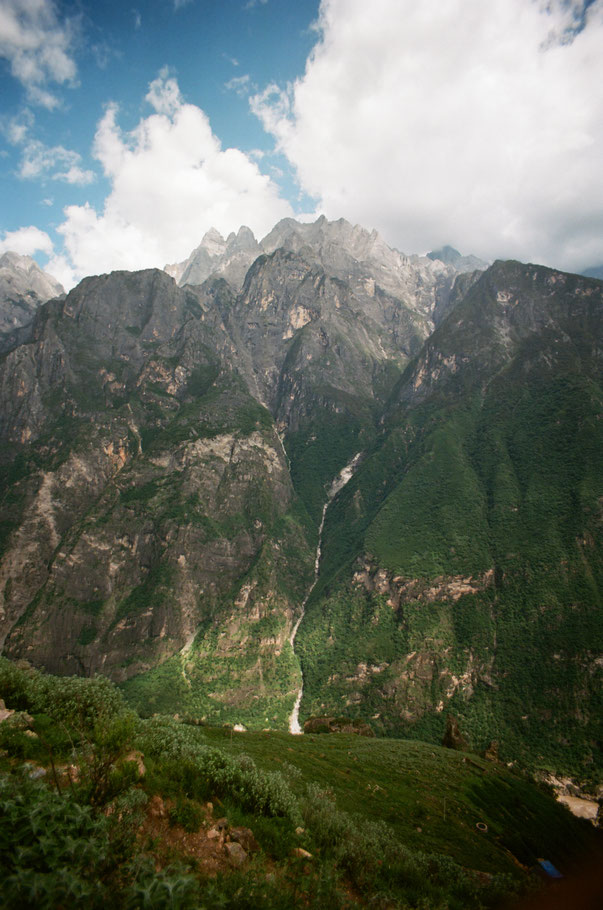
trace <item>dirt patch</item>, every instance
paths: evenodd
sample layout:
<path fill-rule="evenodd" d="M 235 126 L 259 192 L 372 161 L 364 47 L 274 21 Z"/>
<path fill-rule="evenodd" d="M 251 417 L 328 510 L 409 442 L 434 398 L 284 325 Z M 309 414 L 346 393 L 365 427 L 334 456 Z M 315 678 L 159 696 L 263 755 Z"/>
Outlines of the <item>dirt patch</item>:
<path fill-rule="evenodd" d="M 194 860 L 198 872 L 206 876 L 213 876 L 244 864 L 251 854 L 260 849 L 250 829 L 237 827 L 231 829 L 226 818 L 214 819 L 212 804 L 206 804 L 202 809 L 202 819 L 199 829 L 194 832 L 186 831 L 182 826 L 170 824 L 170 812 L 174 807 L 174 801 L 155 795 L 150 800 L 146 810 L 145 819 L 139 831 L 140 837 L 150 843 L 150 851 L 155 858 L 157 870 L 172 862 L 183 859 Z"/>

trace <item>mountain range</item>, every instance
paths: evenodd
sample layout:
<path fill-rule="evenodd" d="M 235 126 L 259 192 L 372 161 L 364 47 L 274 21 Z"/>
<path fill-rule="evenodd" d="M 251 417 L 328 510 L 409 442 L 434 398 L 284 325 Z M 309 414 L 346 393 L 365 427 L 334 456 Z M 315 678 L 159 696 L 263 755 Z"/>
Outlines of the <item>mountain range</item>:
<path fill-rule="evenodd" d="M 287 727 L 298 695 L 301 721 L 318 714 L 367 722 L 378 735 L 412 736 L 440 742 L 450 712 L 476 750 L 496 742 L 504 760 L 594 778 L 600 775 L 603 654 L 601 611 L 603 282 L 519 262 L 484 263 L 447 247 L 423 257 L 403 255 L 363 228 L 321 218 L 312 225 L 284 219 L 259 244 L 247 227 L 225 239 L 211 230 L 186 262 L 160 269 L 88 277 L 66 296 L 58 286 L 17 325 L 7 308 L 0 363 L 0 491 L 4 519 L 0 544 L 0 639 L 3 653 L 59 674 L 111 676 L 140 711 L 177 713 L 213 723 L 227 721 L 258 729 Z"/>

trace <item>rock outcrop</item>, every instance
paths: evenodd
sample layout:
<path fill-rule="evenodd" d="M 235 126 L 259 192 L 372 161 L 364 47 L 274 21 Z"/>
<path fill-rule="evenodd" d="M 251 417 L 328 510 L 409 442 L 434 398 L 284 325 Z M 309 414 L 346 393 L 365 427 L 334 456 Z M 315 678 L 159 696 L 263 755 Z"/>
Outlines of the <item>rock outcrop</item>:
<path fill-rule="evenodd" d="M 47 300 L 64 295 L 64 290 L 60 283 L 41 269 L 33 258 L 8 251 L 0 256 L 0 353 L 25 340 L 26 336 L 22 329 L 30 323 L 38 307 Z"/>

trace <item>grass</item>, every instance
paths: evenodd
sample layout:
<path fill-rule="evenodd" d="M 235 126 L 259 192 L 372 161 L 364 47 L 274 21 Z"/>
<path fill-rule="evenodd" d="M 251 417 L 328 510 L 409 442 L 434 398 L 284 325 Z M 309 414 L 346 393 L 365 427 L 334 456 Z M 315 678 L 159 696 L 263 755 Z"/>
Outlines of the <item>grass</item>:
<path fill-rule="evenodd" d="M 517 872 L 519 863 L 527 867 L 544 855 L 566 872 L 572 864 L 593 840 L 592 827 L 578 820 L 528 780 L 481 758 L 416 741 L 369 738 L 340 734 L 292 736 L 285 733 L 234 733 L 218 728 L 202 728 L 205 740 L 230 754 L 248 754 L 263 771 L 280 770 L 290 777 L 292 789 L 301 794 L 308 783 L 314 782 L 333 793 L 339 810 L 361 815 L 366 821 L 385 821 L 405 845 L 415 850 L 445 854 L 465 867 L 490 872 Z M 489 826 L 485 835 L 476 828 L 478 821 Z M 290 767 L 298 769 L 299 774 L 291 774 Z"/>
<path fill-rule="evenodd" d="M 9 908 L 26 906 L 34 890 L 42 906 L 88 906 L 196 908 L 208 902 L 225 908 L 269 910 L 303 907 L 378 908 L 420 907 L 424 910 L 485 910 L 530 885 L 526 870 L 542 855 L 566 874 L 601 847 L 601 835 L 590 824 L 576 819 L 533 783 L 481 758 L 416 742 L 368 739 L 338 734 L 295 736 L 279 733 L 240 734 L 230 730 L 188 724 L 163 716 L 142 720 L 127 709 L 117 688 L 106 679 L 56 678 L 0 660 L 0 695 L 16 713 L 0 727 L 0 868 L 4 881 L 3 900 Z M 212 836 L 201 831 L 225 815 L 227 825 L 249 827 L 262 850 L 244 867 L 245 880 L 227 869 L 217 880 L 205 878 L 202 869 L 174 847 L 166 867 L 166 832 L 155 826 L 152 841 L 140 836 L 142 822 L 158 802 L 167 808 L 168 833 L 177 825 L 204 841 Z M 66 760 L 80 770 L 69 785 L 61 768 Z M 130 750 L 141 750 L 145 769 L 142 778 Z M 46 769 L 38 784 L 29 779 L 32 764 Z M 269 894 L 254 889 L 269 876 L 274 885 Z M 311 855 L 298 861 L 293 852 L 300 846 Z M 206 818 L 206 800 L 212 800 L 213 819 Z"/>

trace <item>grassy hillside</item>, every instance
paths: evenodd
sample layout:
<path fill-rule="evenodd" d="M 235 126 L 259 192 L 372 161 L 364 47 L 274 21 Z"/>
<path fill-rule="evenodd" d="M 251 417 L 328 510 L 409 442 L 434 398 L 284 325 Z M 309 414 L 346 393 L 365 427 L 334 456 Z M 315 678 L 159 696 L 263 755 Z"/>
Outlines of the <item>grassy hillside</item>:
<path fill-rule="evenodd" d="M 416 742 L 372 740 L 340 735 L 239 734 L 223 729 L 186 725 L 165 716 L 142 720 L 126 708 L 119 691 L 105 679 L 56 678 L 0 660 L 0 696 L 14 712 L 0 724 L 0 866 L 4 907 L 88 907 L 193 908 L 215 906 L 227 908 L 369 907 L 386 908 L 418 907 L 437 910 L 496 907 L 537 885 L 529 870 L 538 856 L 546 856 L 566 874 L 602 848 L 597 830 L 575 819 L 547 793 L 494 763 Z"/>

